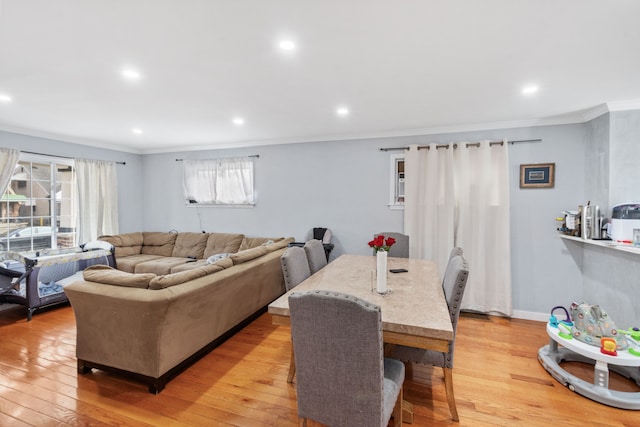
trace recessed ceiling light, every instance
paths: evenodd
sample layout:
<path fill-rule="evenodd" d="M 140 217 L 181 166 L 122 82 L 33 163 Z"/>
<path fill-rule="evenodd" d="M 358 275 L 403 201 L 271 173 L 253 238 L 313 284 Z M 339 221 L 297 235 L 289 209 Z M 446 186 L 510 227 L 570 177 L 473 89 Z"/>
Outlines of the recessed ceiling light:
<path fill-rule="evenodd" d="M 522 90 L 522 94 L 527 95 L 531 95 L 535 93 L 539 90 L 539 87 L 536 85 L 527 85 L 529 86 L 525 86 Z"/>
<path fill-rule="evenodd" d="M 129 80 L 136 80 L 140 79 L 141 75 L 140 74 L 137 70 L 130 68 L 124 68 L 121 73 L 123 77 Z"/>
<path fill-rule="evenodd" d="M 336 114 L 339 116 L 344 117 L 349 115 L 350 114 L 350 110 L 346 107 L 338 107 L 336 110 Z"/>
<path fill-rule="evenodd" d="M 12 101 L 12 98 L 8 95 L 4 94 L 0 94 L 0 102 L 5 102 L 7 103 Z"/>
<path fill-rule="evenodd" d="M 278 45 L 280 49 L 286 51 L 290 51 L 295 50 L 296 46 L 294 42 L 290 40 L 281 40 Z"/>
<path fill-rule="evenodd" d="M 239 117 L 236 117 L 232 119 L 233 124 L 237 126 L 241 126 L 245 124 L 245 120 L 243 118 Z"/>
<path fill-rule="evenodd" d="M 139 128 L 134 128 L 131 130 L 133 134 L 139 135 L 143 133 L 143 131 Z"/>

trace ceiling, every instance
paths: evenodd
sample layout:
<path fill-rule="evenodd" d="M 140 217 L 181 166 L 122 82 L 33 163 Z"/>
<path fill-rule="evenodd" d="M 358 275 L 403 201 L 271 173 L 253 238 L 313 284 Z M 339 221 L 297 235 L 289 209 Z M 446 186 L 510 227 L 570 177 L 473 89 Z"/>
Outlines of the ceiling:
<path fill-rule="evenodd" d="M 607 0 L 383 0 L 0 0 L 0 130 L 8 131 L 140 153 L 146 153 L 282 143 L 428 134 L 456 131 L 584 121 L 598 111 L 640 108 L 640 0 Z M 284 51 L 277 46 L 283 38 L 295 42 L 295 50 Z M 125 68 L 137 70 L 141 77 L 130 81 L 121 75 Z M 538 85 L 539 91 L 528 96 L 521 93 L 526 85 Z M 340 106 L 350 109 L 346 117 L 334 113 Z M 244 118 L 244 125 L 233 124 L 233 118 Z"/>

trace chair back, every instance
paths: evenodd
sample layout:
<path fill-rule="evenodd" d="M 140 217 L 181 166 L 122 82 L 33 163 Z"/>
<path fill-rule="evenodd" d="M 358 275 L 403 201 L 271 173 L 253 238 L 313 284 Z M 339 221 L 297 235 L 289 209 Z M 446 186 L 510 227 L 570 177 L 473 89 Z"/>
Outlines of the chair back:
<path fill-rule="evenodd" d="M 380 307 L 346 294 L 316 290 L 303 292 L 293 292 L 289 298 L 291 321 L 291 332 L 295 358 L 297 380 L 296 385 L 299 418 L 308 418 L 330 426 L 383 426 L 383 391 L 384 371 L 381 312 Z"/>
<path fill-rule="evenodd" d="M 459 255 L 463 256 L 463 249 L 459 247 L 454 247 L 450 252 L 448 260 L 450 261 L 454 256 Z"/>
<path fill-rule="evenodd" d="M 319 240 L 313 239 L 308 241 L 304 245 L 304 250 L 306 254 L 309 266 L 310 273 L 313 274 L 321 269 L 327 265 L 327 261 L 325 253 L 323 243 Z"/>
<path fill-rule="evenodd" d="M 409 258 L 409 236 L 401 233 L 395 232 L 381 232 L 374 234 L 374 238 L 380 235 L 387 237 L 392 237 L 397 241 L 390 249 L 387 256 L 394 257 Z"/>
<path fill-rule="evenodd" d="M 315 227 L 307 233 L 306 240 L 316 239 L 319 240 L 324 244 L 330 244 L 332 240 L 332 230 L 328 228 L 324 227 Z"/>
<path fill-rule="evenodd" d="M 280 259 L 286 290 L 288 291 L 292 289 L 311 275 L 305 251 L 302 247 L 297 247 L 289 247 L 285 250 Z"/>
<path fill-rule="evenodd" d="M 469 273 L 469 267 L 462 255 L 455 255 L 449 261 L 444 275 L 442 284 L 450 315 L 453 328 L 455 333 L 461 308 L 461 304 Z"/>

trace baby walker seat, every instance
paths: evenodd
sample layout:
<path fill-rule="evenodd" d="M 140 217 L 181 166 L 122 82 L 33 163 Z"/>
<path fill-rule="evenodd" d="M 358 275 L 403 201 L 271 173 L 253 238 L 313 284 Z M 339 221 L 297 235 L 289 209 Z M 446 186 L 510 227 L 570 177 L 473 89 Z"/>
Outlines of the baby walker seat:
<path fill-rule="evenodd" d="M 634 380 L 640 387 L 640 358 L 631 346 L 627 349 L 618 349 L 615 356 L 601 352 L 601 348 L 575 339 L 570 332 L 574 326 L 568 317 L 566 321 L 558 321 L 553 314 L 554 310 L 562 307 L 555 307 L 552 312 L 550 320 L 546 327 L 547 332 L 550 337 L 550 343 L 540 348 L 538 352 L 538 359 L 541 364 L 550 375 L 563 385 L 575 392 L 600 403 L 619 408 L 636 410 L 640 409 L 640 392 L 625 392 L 609 389 L 609 369 L 625 377 Z M 568 372 L 559 365 L 563 362 L 575 362 L 594 364 L 594 384 L 590 383 L 579 378 Z"/>

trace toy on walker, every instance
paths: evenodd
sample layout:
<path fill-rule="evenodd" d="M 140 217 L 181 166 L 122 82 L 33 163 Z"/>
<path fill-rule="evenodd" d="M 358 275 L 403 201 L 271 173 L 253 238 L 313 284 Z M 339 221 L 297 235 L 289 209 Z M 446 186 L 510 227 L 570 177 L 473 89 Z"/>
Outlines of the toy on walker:
<path fill-rule="evenodd" d="M 573 303 L 569 310 L 561 306 L 553 307 L 546 329 L 550 339 L 549 343 L 538 350 L 538 360 L 551 376 L 571 390 L 600 403 L 624 409 L 640 410 L 640 392 L 625 392 L 609 389 L 609 371 L 613 371 L 636 382 L 640 387 L 640 328 L 618 329 L 604 310 L 597 306 Z M 559 365 L 563 362 L 580 362 L 594 365 L 594 379 L 592 384 L 583 380 L 566 371 Z M 560 320 L 553 314 L 557 310 L 564 310 L 566 320 Z"/>
<path fill-rule="evenodd" d="M 562 306 L 557 306 L 552 309 L 549 321 L 549 325 L 559 329 L 559 335 L 566 339 L 572 339 L 571 331 L 573 326 L 574 325 L 566 308 Z M 561 309 L 564 311 L 566 317 L 565 320 L 559 321 L 554 314 L 554 310 Z"/>

